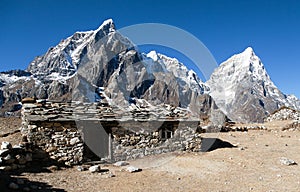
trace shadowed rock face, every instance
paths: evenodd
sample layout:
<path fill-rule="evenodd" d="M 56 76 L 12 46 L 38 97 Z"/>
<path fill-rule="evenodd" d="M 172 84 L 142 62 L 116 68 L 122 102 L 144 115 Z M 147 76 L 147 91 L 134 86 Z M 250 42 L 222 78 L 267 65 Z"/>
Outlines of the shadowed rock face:
<path fill-rule="evenodd" d="M 2 106 L 4 101 L 3 91 L 1 89 L 0 91 L 0 106 Z"/>

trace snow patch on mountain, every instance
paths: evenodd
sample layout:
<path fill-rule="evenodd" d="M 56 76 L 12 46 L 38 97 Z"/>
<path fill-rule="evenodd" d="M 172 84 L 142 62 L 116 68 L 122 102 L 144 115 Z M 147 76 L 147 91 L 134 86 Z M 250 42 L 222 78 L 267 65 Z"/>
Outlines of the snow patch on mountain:
<path fill-rule="evenodd" d="M 146 57 L 152 58 L 154 62 L 158 61 L 158 56 L 156 51 L 154 50 L 153 50 L 146 54 L 148 56 Z"/>
<path fill-rule="evenodd" d="M 20 80 L 28 80 L 31 78 L 28 76 L 19 76 L 8 74 L 6 74 L 0 73 L 0 81 L 2 85 L 2 86 L 7 85 L 12 85 L 16 82 Z M 1 84 L 0 86 L 1 88 Z"/>

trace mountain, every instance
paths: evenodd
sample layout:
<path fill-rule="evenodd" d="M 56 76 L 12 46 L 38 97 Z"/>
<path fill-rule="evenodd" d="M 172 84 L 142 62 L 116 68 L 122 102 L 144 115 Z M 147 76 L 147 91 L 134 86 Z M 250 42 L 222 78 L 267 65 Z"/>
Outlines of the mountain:
<path fill-rule="evenodd" d="M 90 31 L 84 32 L 77 32 L 71 36 L 66 39 L 62 40 L 59 44 L 54 47 L 49 48 L 49 49 L 43 56 L 39 56 L 34 59 L 26 69 L 37 77 L 42 76 L 42 77 L 47 76 L 54 77 L 58 76 L 63 77 L 69 77 L 73 75 L 77 72 L 77 68 L 82 58 L 86 51 L 87 45 L 93 41 L 97 41 L 106 36 L 110 33 L 115 32 L 113 20 L 109 19 L 103 22 L 103 23 L 98 29 Z"/>
<path fill-rule="evenodd" d="M 210 88 L 210 94 L 214 99 L 219 108 L 231 119 L 240 122 L 262 122 L 264 117 L 283 106 L 291 107 L 295 109 L 300 109 L 300 101 L 294 96 L 283 94 L 274 84 L 271 80 L 263 64 L 260 59 L 255 53 L 251 47 L 249 47 L 241 53 L 233 56 L 219 66 L 213 73 L 207 83 Z"/>
<path fill-rule="evenodd" d="M 64 101 L 106 102 L 125 111 L 131 110 L 134 105 L 138 108 L 141 102 L 150 106 L 158 106 L 162 104 L 167 104 L 190 111 L 194 117 L 199 117 L 215 124 L 223 122 L 226 118 L 224 113 L 232 120 L 242 122 L 260 122 L 267 115 L 284 106 L 300 109 L 300 102 L 295 96 L 283 94 L 272 82 L 261 61 L 255 54 L 252 48 L 247 48 L 244 52 L 234 55 L 218 67 L 207 82 L 202 82 L 195 72 L 189 69 L 175 58 L 171 58 L 155 51 L 147 53 L 141 53 L 130 40 L 117 31 L 113 20 L 109 19 L 101 24 L 98 29 L 85 32 L 77 32 L 60 42 L 56 46 L 49 48 L 45 54 L 37 57 L 31 62 L 26 70 L 14 70 L 0 73 L 0 115 L 12 115 L 21 108 L 20 100 L 26 97 Z"/>
<path fill-rule="evenodd" d="M 136 104 L 135 100 L 144 101 L 150 105 L 156 106 L 162 104 L 168 104 L 177 107 L 188 109 L 196 117 L 200 116 L 205 119 L 209 119 L 218 124 L 224 121 L 225 117 L 215 104 L 213 100 L 208 94 L 209 88 L 199 79 L 194 71 L 190 70 L 176 59 L 168 57 L 153 51 L 147 54 L 140 52 L 129 39 L 125 37 L 116 30 L 113 21 L 110 19 L 105 21 L 98 29 L 86 32 L 77 32 L 55 46 L 50 48 L 44 55 L 36 57 L 30 64 L 26 71 L 22 71 L 27 75 L 18 75 L 1 73 L 0 79 L 1 85 L 0 99 L 3 113 L 13 112 L 19 104 L 20 100 L 25 97 L 35 97 L 39 99 L 45 99 L 67 101 L 84 101 L 89 102 L 100 101 L 104 101 L 110 104 L 122 108 L 123 111 L 130 110 L 130 106 Z"/>

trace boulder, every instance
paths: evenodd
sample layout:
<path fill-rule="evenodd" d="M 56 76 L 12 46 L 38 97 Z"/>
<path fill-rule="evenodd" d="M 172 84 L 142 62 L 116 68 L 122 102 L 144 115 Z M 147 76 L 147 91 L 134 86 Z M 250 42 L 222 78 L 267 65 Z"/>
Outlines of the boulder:
<path fill-rule="evenodd" d="M 89 169 L 90 172 L 93 173 L 100 172 L 100 166 L 98 165 L 93 165 L 95 166 L 91 166 Z"/>
<path fill-rule="evenodd" d="M 10 149 L 12 149 L 12 145 L 8 142 L 2 142 L 1 146 L 1 150 Z"/>
<path fill-rule="evenodd" d="M 287 165 L 288 166 L 293 165 L 297 165 L 297 163 L 293 160 L 289 159 L 285 157 L 281 157 L 280 159 L 280 163 L 283 165 Z"/>
<path fill-rule="evenodd" d="M 36 103 L 36 99 L 28 97 L 23 99 L 22 98 L 22 103 Z"/>
<path fill-rule="evenodd" d="M 136 167 L 130 166 L 126 168 L 126 171 L 132 173 L 141 171 L 142 170 Z"/>
<path fill-rule="evenodd" d="M 124 166 L 130 165 L 129 164 L 129 163 L 125 161 L 119 161 L 114 164 L 114 165 L 119 167 Z"/>
<path fill-rule="evenodd" d="M 9 184 L 9 188 L 12 189 L 16 190 L 20 188 L 19 187 L 16 183 L 12 182 Z"/>

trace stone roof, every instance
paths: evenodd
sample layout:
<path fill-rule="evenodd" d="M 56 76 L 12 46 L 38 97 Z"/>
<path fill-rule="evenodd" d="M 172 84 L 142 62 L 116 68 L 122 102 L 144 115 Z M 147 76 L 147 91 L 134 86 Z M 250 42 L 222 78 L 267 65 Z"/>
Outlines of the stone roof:
<path fill-rule="evenodd" d="M 30 99 L 30 102 L 23 102 L 22 110 L 22 114 L 24 118 L 28 121 L 67 121 L 86 120 L 121 121 L 135 120 L 136 121 L 150 121 L 154 120 L 161 121 L 166 121 L 197 120 L 197 118 L 192 116 L 190 112 L 187 110 L 170 106 L 165 104 L 163 105 L 147 107 L 130 106 L 130 108 L 126 109 L 122 109 L 118 107 L 105 105 L 98 103 L 69 102 L 63 102 L 44 100 L 37 100 L 34 104 Z"/>

